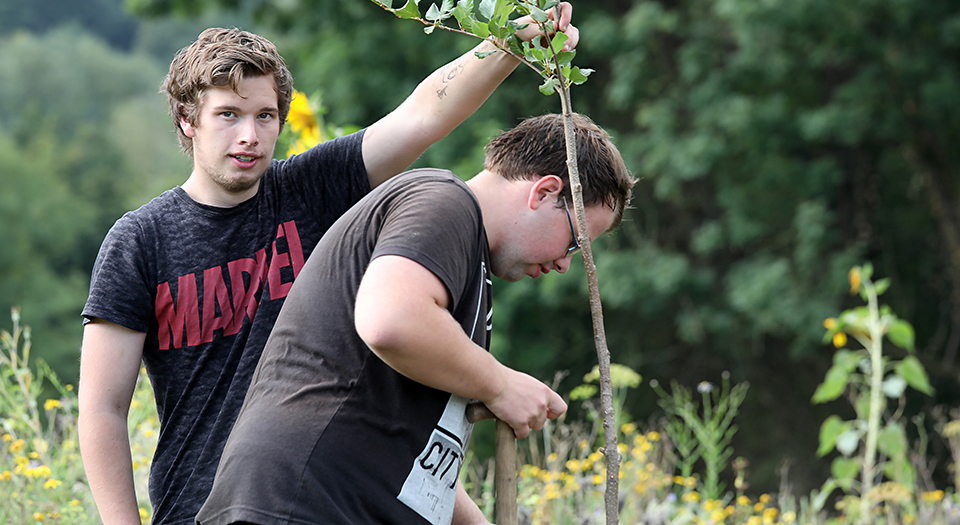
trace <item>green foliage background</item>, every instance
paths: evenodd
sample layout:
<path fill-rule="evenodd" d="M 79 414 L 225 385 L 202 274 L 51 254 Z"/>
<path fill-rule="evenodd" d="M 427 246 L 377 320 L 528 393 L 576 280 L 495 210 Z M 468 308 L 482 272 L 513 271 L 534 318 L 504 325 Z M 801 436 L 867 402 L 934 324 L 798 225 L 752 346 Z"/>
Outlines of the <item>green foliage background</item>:
<path fill-rule="evenodd" d="M 847 269 L 866 259 L 894 282 L 886 301 L 916 328 L 918 355 L 930 372 L 936 398 L 914 400 L 914 411 L 959 402 L 957 350 L 960 346 L 960 151 L 952 145 L 960 130 L 960 5 L 952 0 L 771 0 L 575 1 L 575 23 L 582 29 L 577 64 L 597 71 L 572 93 L 574 107 L 611 131 L 639 182 L 634 203 L 620 231 L 597 242 L 595 249 L 612 361 L 631 366 L 649 379 L 693 385 L 730 371 L 735 382 L 750 381 L 735 448 L 751 460 L 751 480 L 763 489 L 776 486 L 781 460 L 792 457 L 791 479 L 803 493 L 827 476 L 814 460 L 819 423 L 841 406 L 811 406 L 809 400 L 831 362 L 832 351 L 821 344 L 822 320 L 851 304 L 844 290 Z M 190 163 L 179 153 L 158 87 L 172 54 L 209 25 L 236 25 L 262 33 L 277 42 L 302 92 L 322 91 L 327 123 L 367 125 L 395 107 L 426 75 L 475 43 L 444 31 L 427 36 L 418 24 L 398 21 L 371 2 L 306 0 L 103 0 L 81 3 L 0 1 L 0 301 L 0 312 L 21 304 L 24 321 L 34 326 L 35 350 L 66 380 L 76 376 L 81 329 L 79 316 L 92 263 L 103 235 L 118 216 L 186 178 Z M 585 280 L 576 264 L 568 276 L 496 284 L 495 351 L 505 361 L 550 382 L 556 370 L 571 371 L 560 391 L 572 389 L 595 362 Z M 536 73 L 519 68 L 475 116 L 418 160 L 418 165 L 449 167 L 466 178 L 479 171 L 486 139 L 527 116 L 559 110 L 559 100 L 540 95 Z M 657 414 L 654 392 L 642 387 L 626 405 L 637 418 Z M 947 454 L 941 444 L 931 443 L 932 454 Z"/>

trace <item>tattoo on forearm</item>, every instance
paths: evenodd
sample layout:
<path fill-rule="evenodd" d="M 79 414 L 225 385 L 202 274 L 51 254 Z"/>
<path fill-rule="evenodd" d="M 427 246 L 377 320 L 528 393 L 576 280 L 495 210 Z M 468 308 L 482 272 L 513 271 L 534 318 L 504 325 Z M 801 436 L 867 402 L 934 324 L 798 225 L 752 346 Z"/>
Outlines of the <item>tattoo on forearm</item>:
<path fill-rule="evenodd" d="M 446 85 L 453 81 L 459 74 L 463 72 L 464 67 L 461 63 L 457 63 L 444 68 L 440 70 L 440 80 L 444 85 L 441 89 L 437 90 L 437 95 L 440 100 L 447 96 L 447 90 L 448 86 Z"/>

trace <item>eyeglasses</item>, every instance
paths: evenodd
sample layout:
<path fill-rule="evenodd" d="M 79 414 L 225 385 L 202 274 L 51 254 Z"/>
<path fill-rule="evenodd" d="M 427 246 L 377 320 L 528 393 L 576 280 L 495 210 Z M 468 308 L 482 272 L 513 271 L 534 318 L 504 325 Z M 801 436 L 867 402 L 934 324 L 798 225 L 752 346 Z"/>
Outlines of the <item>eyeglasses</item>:
<path fill-rule="evenodd" d="M 579 251 L 581 247 L 578 241 L 577 235 L 574 229 L 573 222 L 569 210 L 565 196 L 562 196 L 571 232 L 573 239 L 573 243 L 568 249 L 565 256 L 569 257 Z"/>

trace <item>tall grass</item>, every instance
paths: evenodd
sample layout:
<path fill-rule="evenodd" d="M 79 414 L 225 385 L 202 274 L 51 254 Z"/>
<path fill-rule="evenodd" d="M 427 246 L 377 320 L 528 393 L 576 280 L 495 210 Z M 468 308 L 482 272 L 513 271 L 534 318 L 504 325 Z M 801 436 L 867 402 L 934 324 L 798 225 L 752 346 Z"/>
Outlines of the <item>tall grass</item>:
<path fill-rule="evenodd" d="M 98 524 L 100 520 L 84 474 L 78 446 L 77 413 L 77 396 L 73 385 L 63 384 L 42 359 L 31 362 L 31 335 L 29 327 L 21 325 L 19 311 L 14 309 L 11 316 L 13 324 L 11 331 L 0 330 L 0 461 L 0 524 L 60 523 L 73 525 Z M 149 464 L 156 442 L 157 419 L 151 390 L 145 380 L 140 380 L 131 408 L 131 432 L 135 471 L 140 495 L 142 519 L 149 522 L 150 508 L 146 492 Z"/>

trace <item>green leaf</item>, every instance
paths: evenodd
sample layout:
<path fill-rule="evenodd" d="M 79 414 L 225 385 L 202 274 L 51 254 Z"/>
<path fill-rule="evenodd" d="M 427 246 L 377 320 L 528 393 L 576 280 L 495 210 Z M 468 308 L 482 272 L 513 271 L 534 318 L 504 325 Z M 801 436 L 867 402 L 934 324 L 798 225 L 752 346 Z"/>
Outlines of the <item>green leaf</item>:
<path fill-rule="evenodd" d="M 887 335 L 892 343 L 899 347 L 910 351 L 914 350 L 915 337 L 914 328 L 906 321 L 902 320 L 898 320 L 888 328 Z"/>
<path fill-rule="evenodd" d="M 860 442 L 860 432 L 852 427 L 848 428 L 837 437 L 836 446 L 837 450 L 846 456 L 852 456 L 856 451 Z"/>
<path fill-rule="evenodd" d="M 915 356 L 910 355 L 899 362 L 895 367 L 895 372 L 905 380 L 910 386 L 919 391 L 928 395 L 933 395 L 933 390 L 923 366 Z"/>
<path fill-rule="evenodd" d="M 848 422 L 844 422 L 838 415 L 830 415 L 821 426 L 820 433 L 820 445 L 817 451 L 817 455 L 822 457 L 834 449 L 837 439 L 850 425 Z"/>
<path fill-rule="evenodd" d="M 519 23 L 511 19 L 508 23 L 509 26 L 516 31 L 522 30 L 529 26 L 531 24 L 527 23 Z"/>
<path fill-rule="evenodd" d="M 582 69 L 578 67 L 574 67 L 571 71 L 568 77 L 573 84 L 579 85 L 587 81 L 589 75 L 595 71 L 592 69 Z"/>
<path fill-rule="evenodd" d="M 530 14 L 533 19 L 538 23 L 544 23 L 549 20 L 549 16 L 547 12 L 537 7 L 533 6 L 530 9 Z"/>
<path fill-rule="evenodd" d="M 815 489 L 811 501 L 811 508 L 816 512 L 820 512 L 824 507 L 828 498 L 832 492 L 838 488 L 838 482 L 834 479 L 828 479 L 824 484 L 818 493 Z"/>
<path fill-rule="evenodd" d="M 915 480 L 915 472 L 913 467 L 904 455 L 888 461 L 884 464 L 883 471 L 891 479 L 906 487 L 910 487 L 914 486 Z"/>
<path fill-rule="evenodd" d="M 545 95 L 551 95 L 555 93 L 557 88 L 559 85 L 559 81 L 554 78 L 545 79 L 544 83 L 540 85 L 539 90 Z"/>
<path fill-rule="evenodd" d="M 883 294 L 889 287 L 891 283 L 889 278 L 879 279 L 874 285 L 876 295 L 879 296 Z"/>
<path fill-rule="evenodd" d="M 908 383 L 900 376 L 895 374 L 886 378 L 883 383 L 883 390 L 886 396 L 892 399 L 899 399 L 903 394 Z"/>
<path fill-rule="evenodd" d="M 845 349 L 840 349 L 834 354 L 833 365 L 841 368 L 850 373 L 857 369 L 857 368 L 863 360 L 862 356 L 857 352 Z"/>
<path fill-rule="evenodd" d="M 560 51 L 569 38 L 566 34 L 561 32 L 557 32 L 551 41 L 551 45 L 552 49 L 556 52 L 560 52 Z"/>
<path fill-rule="evenodd" d="M 493 19 L 495 15 L 496 0 L 481 0 L 479 6 L 479 12 L 481 16 L 484 20 L 488 21 Z"/>
<path fill-rule="evenodd" d="M 419 0 L 407 0 L 406 4 L 400 9 L 393 10 L 394 14 L 403 19 L 412 19 L 419 18 L 420 16 L 418 5 Z"/>
<path fill-rule="evenodd" d="M 462 29 L 467 30 L 468 25 L 473 23 L 472 13 L 468 5 L 464 1 L 460 1 L 453 10 L 453 14 Z"/>
<path fill-rule="evenodd" d="M 575 51 L 559 51 L 556 56 L 557 60 L 561 67 L 567 67 L 571 65 L 572 60 L 575 55 Z"/>
<path fill-rule="evenodd" d="M 539 46 L 535 45 L 528 46 L 530 47 L 525 46 L 525 56 L 528 60 L 532 62 L 543 63 L 545 60 L 545 55 L 543 51 Z"/>
<path fill-rule="evenodd" d="M 500 39 L 509 37 L 513 33 L 510 29 L 502 26 L 492 20 L 486 24 L 486 25 L 490 34 L 496 38 L 500 38 Z"/>
<path fill-rule="evenodd" d="M 441 19 L 442 15 L 440 9 L 436 4 L 431 4 L 426 14 L 426 18 L 428 21 L 435 22 Z"/>
<path fill-rule="evenodd" d="M 838 457 L 831 464 L 831 475 L 838 480 L 853 480 L 859 473 L 859 460 L 850 458 Z"/>
<path fill-rule="evenodd" d="M 844 367 L 834 364 L 827 372 L 824 382 L 818 386 L 812 398 L 812 402 L 817 404 L 835 400 L 842 394 L 848 383 L 850 374 Z"/>
<path fill-rule="evenodd" d="M 489 50 L 491 51 L 475 52 L 475 56 L 480 59 L 486 58 L 486 57 L 496 53 L 498 51 L 496 50 Z"/>
<path fill-rule="evenodd" d="M 903 457 L 907 450 L 907 446 L 906 437 L 901 427 L 895 423 L 891 423 L 879 431 L 877 445 L 879 451 L 892 458 Z"/>

